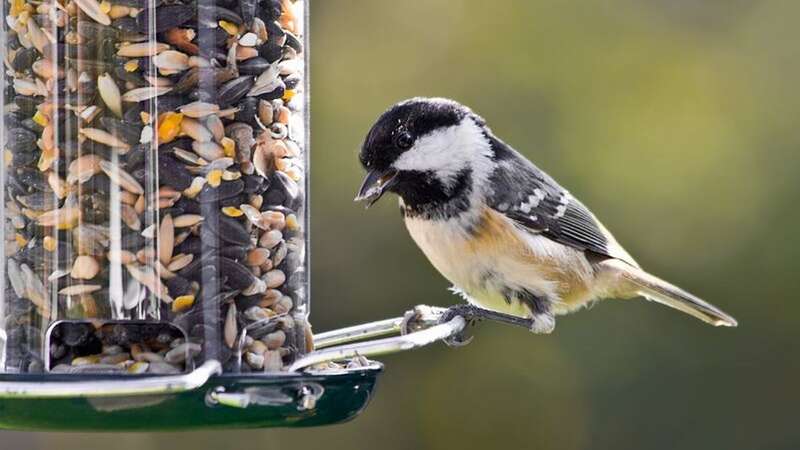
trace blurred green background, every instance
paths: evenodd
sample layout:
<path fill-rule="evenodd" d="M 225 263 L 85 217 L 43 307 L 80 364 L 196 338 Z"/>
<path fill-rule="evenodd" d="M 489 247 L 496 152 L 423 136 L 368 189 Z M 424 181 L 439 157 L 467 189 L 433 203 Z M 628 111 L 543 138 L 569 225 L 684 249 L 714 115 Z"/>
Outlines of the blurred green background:
<path fill-rule="evenodd" d="M 313 322 L 317 331 L 388 317 L 419 303 L 446 305 L 456 300 L 407 235 L 392 197 L 367 212 L 351 201 L 362 174 L 355 155 L 371 122 L 391 103 L 415 95 L 448 96 L 466 103 L 487 119 L 496 133 L 547 170 L 593 209 L 643 266 L 723 307 L 739 319 L 739 329 L 716 329 L 666 308 L 637 301 L 609 301 L 560 320 L 553 336 L 537 336 L 491 323 L 479 326 L 474 343 L 460 350 L 439 346 L 383 359 L 387 368 L 376 397 L 364 415 L 347 425 L 305 430 L 222 431 L 164 434 L 52 434 L 0 433 L 0 449 L 192 450 L 230 448 L 463 449 L 477 448 L 584 449 L 798 449 L 800 441 L 797 410 L 800 399 L 800 305 L 796 297 L 800 281 L 797 271 L 800 176 L 800 96 L 794 87 L 800 77 L 800 2 L 789 1 L 715 0 L 584 1 L 318 0 L 312 7 L 313 85 Z"/>

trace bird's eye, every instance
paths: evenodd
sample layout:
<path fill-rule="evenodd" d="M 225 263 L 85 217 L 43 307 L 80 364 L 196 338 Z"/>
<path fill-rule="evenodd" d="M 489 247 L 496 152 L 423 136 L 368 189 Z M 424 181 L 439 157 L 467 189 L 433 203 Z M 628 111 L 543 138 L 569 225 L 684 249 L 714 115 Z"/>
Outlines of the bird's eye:
<path fill-rule="evenodd" d="M 400 132 L 395 139 L 395 143 L 397 147 L 403 149 L 407 149 L 411 147 L 413 143 L 413 137 L 407 132 Z"/>

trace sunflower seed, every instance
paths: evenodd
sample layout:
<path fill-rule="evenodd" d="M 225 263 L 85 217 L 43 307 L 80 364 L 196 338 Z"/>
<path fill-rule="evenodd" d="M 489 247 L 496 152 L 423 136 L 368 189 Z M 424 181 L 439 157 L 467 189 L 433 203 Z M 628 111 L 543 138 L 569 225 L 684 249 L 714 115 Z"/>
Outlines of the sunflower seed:
<path fill-rule="evenodd" d="M 243 225 L 235 219 L 220 215 L 217 220 L 208 220 L 204 222 L 205 227 L 220 239 L 225 242 L 235 245 L 251 246 L 250 235 Z"/>
<path fill-rule="evenodd" d="M 255 82 L 252 76 L 240 76 L 225 83 L 220 87 L 217 95 L 220 101 L 220 107 L 226 107 L 236 103 L 249 92 Z"/>
<path fill-rule="evenodd" d="M 169 30 L 171 28 L 178 27 L 195 17 L 195 9 L 188 5 L 177 4 L 175 5 L 160 6 L 156 8 L 155 14 L 149 9 L 144 9 L 136 16 L 138 30 L 142 33 L 146 33 L 150 31 L 154 33 L 158 33 Z M 155 25 L 154 29 L 150 30 L 150 21 L 152 15 L 156 15 L 152 20 Z"/>
<path fill-rule="evenodd" d="M 159 154 L 158 159 L 159 181 L 165 184 L 181 191 L 188 188 L 191 184 L 192 178 L 186 168 L 169 155 Z"/>

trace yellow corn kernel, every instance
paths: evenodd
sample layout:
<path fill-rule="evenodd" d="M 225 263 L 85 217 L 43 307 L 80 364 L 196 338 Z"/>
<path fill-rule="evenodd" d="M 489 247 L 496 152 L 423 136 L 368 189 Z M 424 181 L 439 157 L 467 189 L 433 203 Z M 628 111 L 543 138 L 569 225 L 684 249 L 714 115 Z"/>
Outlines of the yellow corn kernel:
<path fill-rule="evenodd" d="M 3 155 L 4 163 L 5 167 L 9 167 L 13 160 L 13 153 L 9 150 L 5 150 Z"/>
<path fill-rule="evenodd" d="M 195 295 L 183 295 L 175 298 L 172 304 L 172 312 L 179 312 L 184 311 L 190 308 L 193 304 L 195 300 Z"/>
<path fill-rule="evenodd" d="M 232 36 L 236 36 L 239 32 L 239 29 L 237 25 L 231 22 L 226 21 L 224 20 L 220 20 L 219 22 L 219 26 L 225 30 L 226 32 Z"/>
<path fill-rule="evenodd" d="M 9 15 L 15 17 L 16 17 L 22 12 L 26 10 L 26 4 L 25 0 L 11 0 L 10 4 Z"/>
<path fill-rule="evenodd" d="M 183 191 L 183 195 L 190 199 L 194 199 L 199 193 L 205 184 L 206 180 L 201 177 L 195 177 L 192 182 L 189 188 L 188 188 Z"/>
<path fill-rule="evenodd" d="M 23 247 L 27 244 L 28 240 L 24 238 L 21 234 L 17 233 L 15 235 L 15 240 L 19 248 Z"/>
<path fill-rule="evenodd" d="M 33 121 L 39 125 L 43 127 L 45 127 L 48 125 L 49 121 L 47 117 L 39 111 L 37 111 L 32 118 Z"/>
<path fill-rule="evenodd" d="M 288 103 L 295 96 L 296 92 L 295 90 L 291 89 L 286 89 L 284 93 L 282 100 L 285 102 L 283 103 Z"/>
<path fill-rule="evenodd" d="M 224 153 L 226 157 L 234 157 L 235 153 L 236 145 L 234 140 L 228 137 L 224 137 L 221 141 L 222 146 Z"/>
<path fill-rule="evenodd" d="M 150 114 L 147 112 L 142 111 L 140 114 L 140 116 L 142 123 L 147 124 L 149 124 L 150 123 L 152 118 Z"/>
<path fill-rule="evenodd" d="M 106 0 L 103 0 L 99 5 L 100 9 L 103 13 L 107 14 L 111 11 L 111 7 L 112 7 L 111 3 Z"/>
<path fill-rule="evenodd" d="M 295 214 L 290 214 L 286 216 L 286 227 L 288 230 L 295 231 L 299 229 L 300 225 L 297 218 Z"/>
<path fill-rule="evenodd" d="M 173 141 L 179 134 L 181 129 L 181 123 L 184 117 L 182 113 L 168 112 L 163 115 L 163 116 L 159 122 L 158 131 L 159 143 L 165 143 Z"/>
<path fill-rule="evenodd" d="M 127 72 L 134 72 L 139 69 L 139 61 L 138 59 L 134 59 L 129 61 L 124 64 L 124 70 Z"/>
<path fill-rule="evenodd" d="M 210 171 L 207 175 L 208 184 L 213 187 L 217 187 L 221 184 L 223 171 L 219 169 L 215 169 Z"/>
<path fill-rule="evenodd" d="M 239 209 L 235 207 L 223 207 L 222 210 L 223 214 L 230 217 L 239 217 L 243 215 L 245 213 Z"/>
<path fill-rule="evenodd" d="M 57 243 L 56 239 L 51 236 L 45 236 L 43 242 L 43 246 L 46 250 L 51 252 L 55 251 L 57 244 Z"/>

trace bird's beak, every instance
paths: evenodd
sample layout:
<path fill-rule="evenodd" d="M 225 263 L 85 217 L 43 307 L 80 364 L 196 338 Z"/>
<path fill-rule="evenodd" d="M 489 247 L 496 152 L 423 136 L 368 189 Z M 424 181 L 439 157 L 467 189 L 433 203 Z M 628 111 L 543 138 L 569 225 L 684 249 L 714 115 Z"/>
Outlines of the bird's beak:
<path fill-rule="evenodd" d="M 379 200 L 386 190 L 390 188 L 396 181 L 398 172 L 393 169 L 385 170 L 369 170 L 354 201 L 365 201 L 367 208 Z"/>

